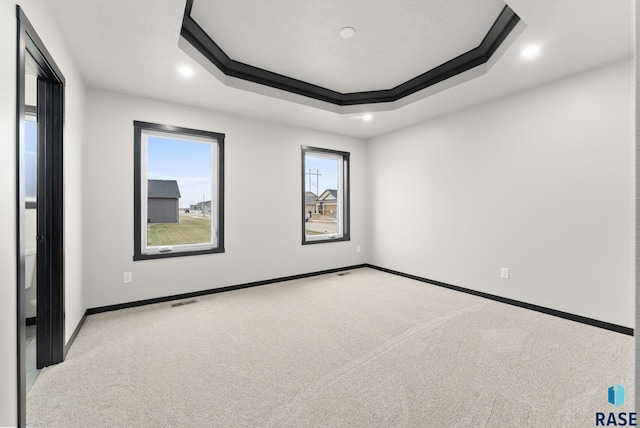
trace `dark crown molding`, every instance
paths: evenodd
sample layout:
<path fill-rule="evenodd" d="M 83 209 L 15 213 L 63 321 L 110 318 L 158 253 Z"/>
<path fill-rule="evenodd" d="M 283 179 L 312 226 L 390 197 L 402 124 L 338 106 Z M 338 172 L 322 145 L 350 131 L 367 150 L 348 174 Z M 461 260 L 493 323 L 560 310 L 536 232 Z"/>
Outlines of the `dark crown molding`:
<path fill-rule="evenodd" d="M 391 89 L 348 93 L 342 93 L 236 61 L 229 57 L 197 23 L 191 16 L 191 12 L 194 0 L 187 0 L 181 31 L 181 36 L 222 72 L 227 76 L 241 79 L 340 106 L 345 106 L 394 102 L 487 62 L 521 19 L 506 5 L 479 45 L 479 46 Z"/>

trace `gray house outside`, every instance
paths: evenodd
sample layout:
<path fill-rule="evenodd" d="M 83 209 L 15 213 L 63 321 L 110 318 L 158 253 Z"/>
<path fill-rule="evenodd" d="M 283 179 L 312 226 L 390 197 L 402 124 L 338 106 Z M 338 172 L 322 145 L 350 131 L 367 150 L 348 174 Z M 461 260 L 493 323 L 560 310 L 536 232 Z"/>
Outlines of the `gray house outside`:
<path fill-rule="evenodd" d="M 306 190 L 305 195 L 305 213 L 317 213 L 316 207 L 317 195 L 312 192 Z"/>
<path fill-rule="evenodd" d="M 176 180 L 150 180 L 148 182 L 148 200 L 147 211 L 148 223 L 175 223 L 179 221 L 179 198 L 181 197 L 177 182 Z"/>
<path fill-rule="evenodd" d="M 209 201 L 199 202 L 195 205 L 193 209 L 196 210 L 204 212 L 204 213 L 211 212 L 211 200 L 207 200 Z"/>

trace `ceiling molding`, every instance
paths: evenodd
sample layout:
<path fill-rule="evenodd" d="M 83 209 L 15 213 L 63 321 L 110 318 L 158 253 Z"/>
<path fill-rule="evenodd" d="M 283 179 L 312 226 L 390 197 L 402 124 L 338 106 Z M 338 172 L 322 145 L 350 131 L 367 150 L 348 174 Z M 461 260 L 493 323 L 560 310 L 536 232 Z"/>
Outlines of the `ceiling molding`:
<path fill-rule="evenodd" d="M 181 37 L 224 74 L 229 77 L 240 79 L 339 106 L 353 106 L 386 103 L 393 103 L 417 92 L 459 75 L 488 62 L 501 45 L 520 21 L 519 17 L 509 6 L 505 6 L 483 39 L 477 47 L 464 53 L 393 88 L 362 92 L 342 93 L 231 59 L 198 24 L 191 16 L 193 0 L 187 0 L 181 30 Z"/>

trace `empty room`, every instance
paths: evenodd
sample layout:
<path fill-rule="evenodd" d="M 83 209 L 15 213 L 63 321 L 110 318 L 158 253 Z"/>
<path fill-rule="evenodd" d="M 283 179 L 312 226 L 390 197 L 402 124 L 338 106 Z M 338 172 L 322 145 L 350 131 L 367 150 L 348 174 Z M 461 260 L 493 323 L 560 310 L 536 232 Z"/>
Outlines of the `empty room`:
<path fill-rule="evenodd" d="M 637 425 L 635 405 L 636 243 L 636 6 L 633 0 L 404 0 L 394 1 L 64 0 L 13 0 L 0 3 L 0 145 L 0 187 L 7 197 L 0 207 L 0 426 L 85 427 L 91 426 L 298 427 L 573 427 Z"/>

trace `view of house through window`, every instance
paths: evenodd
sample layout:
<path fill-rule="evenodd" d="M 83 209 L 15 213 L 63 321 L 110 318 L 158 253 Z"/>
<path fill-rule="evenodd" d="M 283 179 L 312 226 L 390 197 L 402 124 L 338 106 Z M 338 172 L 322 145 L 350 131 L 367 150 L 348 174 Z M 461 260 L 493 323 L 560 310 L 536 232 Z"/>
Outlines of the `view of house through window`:
<path fill-rule="evenodd" d="M 136 258 L 149 258 L 198 252 L 221 252 L 221 232 L 220 227 L 222 216 L 221 189 L 221 166 L 224 135 L 139 122 L 135 122 L 136 142 L 139 146 L 139 168 L 136 174 L 139 178 L 139 202 L 136 215 L 140 231 L 138 238 L 139 248 L 136 246 Z"/>
<path fill-rule="evenodd" d="M 348 153 L 316 148 L 303 147 L 303 180 L 304 184 L 303 207 L 304 228 L 303 243 L 310 243 L 334 240 L 344 240 L 349 239 L 348 230 Z"/>

